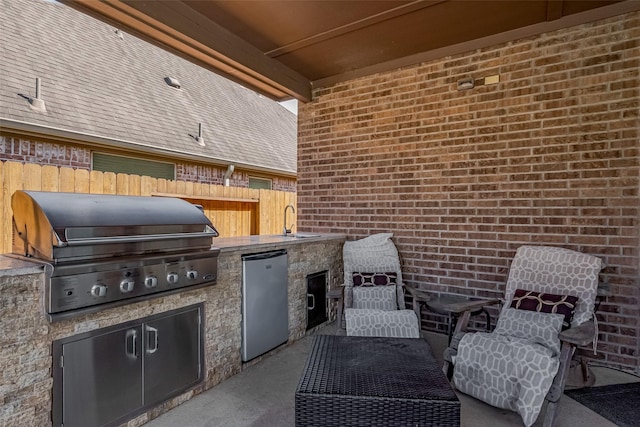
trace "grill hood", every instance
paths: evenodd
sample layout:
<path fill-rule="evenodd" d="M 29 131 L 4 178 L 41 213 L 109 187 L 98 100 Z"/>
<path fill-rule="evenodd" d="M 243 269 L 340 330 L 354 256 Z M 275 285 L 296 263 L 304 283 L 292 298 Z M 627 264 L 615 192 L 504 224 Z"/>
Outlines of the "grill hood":
<path fill-rule="evenodd" d="M 33 257 L 54 263 L 83 261 L 136 254 L 193 251 L 211 248 L 213 238 L 219 235 L 209 220 L 197 206 L 177 198 L 153 197 L 24 191 L 16 191 L 12 197 L 14 235 L 13 242 L 13 252 L 19 255 Z"/>

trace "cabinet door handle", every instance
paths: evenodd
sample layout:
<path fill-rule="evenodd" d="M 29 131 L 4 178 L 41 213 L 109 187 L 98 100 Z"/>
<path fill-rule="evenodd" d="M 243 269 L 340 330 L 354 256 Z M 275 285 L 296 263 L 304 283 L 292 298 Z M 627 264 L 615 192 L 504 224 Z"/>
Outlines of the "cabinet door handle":
<path fill-rule="evenodd" d="M 155 328 L 145 325 L 146 330 L 147 334 L 147 347 L 146 351 L 148 354 L 152 354 L 156 352 L 158 349 L 158 330 Z M 153 346 L 152 348 L 152 344 L 153 342 Z"/>
<path fill-rule="evenodd" d="M 138 355 L 137 348 L 137 332 L 134 328 L 126 332 L 125 337 L 125 352 L 126 356 L 137 360 Z"/>
<path fill-rule="evenodd" d="M 308 308 L 309 311 L 315 309 L 315 296 L 312 294 L 307 294 L 308 298 L 311 298 L 311 304 Z"/>

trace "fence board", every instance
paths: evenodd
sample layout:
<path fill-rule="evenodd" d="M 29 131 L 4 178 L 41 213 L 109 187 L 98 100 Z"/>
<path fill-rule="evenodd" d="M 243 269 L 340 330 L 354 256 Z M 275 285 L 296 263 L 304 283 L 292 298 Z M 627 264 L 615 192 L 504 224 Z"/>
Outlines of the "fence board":
<path fill-rule="evenodd" d="M 24 168 L 23 172 L 24 176 L 23 188 L 26 190 L 41 191 L 42 187 L 42 169 L 39 165 L 33 164 L 24 164 Z"/>
<path fill-rule="evenodd" d="M 156 191 L 161 193 L 166 192 L 167 192 L 167 180 L 165 179 L 158 179 L 157 182 L 157 187 Z"/>
<path fill-rule="evenodd" d="M 59 167 L 55 166 L 47 165 L 42 167 L 41 180 L 42 178 L 42 191 L 59 191 Z"/>
<path fill-rule="evenodd" d="M 141 177 L 138 175 L 128 175 L 128 195 L 140 196 L 141 194 Z"/>
<path fill-rule="evenodd" d="M 296 193 L 254 189 L 159 179 L 144 176 L 119 174 L 108 172 L 77 170 L 71 168 L 46 165 L 25 164 L 9 161 L 1 161 L 0 169 L 0 253 L 11 252 L 12 227 L 11 196 L 16 190 L 23 189 L 101 194 L 142 195 L 172 196 L 184 198 L 190 202 L 200 204 L 222 237 L 229 237 L 256 234 L 278 234 L 282 232 L 282 222 L 284 207 L 289 203 L 295 204 Z M 288 212 L 288 225 L 295 224 L 295 216 Z"/>
<path fill-rule="evenodd" d="M 61 167 L 59 170 L 59 192 L 74 192 L 75 186 L 75 174 L 73 169 L 65 167 Z"/>
<path fill-rule="evenodd" d="M 128 185 L 129 184 L 128 175 L 120 173 L 119 173 L 117 174 L 116 175 L 116 194 L 121 195 L 127 195 L 129 194 L 129 190 Z"/>
<path fill-rule="evenodd" d="M 23 165 L 16 162 L 7 162 L 5 164 L 3 180 L 3 202 L 2 206 L 3 222 L 2 227 L 3 252 L 10 252 L 12 236 L 12 224 L 11 220 L 12 216 L 11 203 L 11 195 L 17 190 L 22 189 L 23 175 Z"/>
<path fill-rule="evenodd" d="M 154 192 L 157 187 L 157 179 L 152 177 L 144 176 L 141 177 L 140 190 L 140 195 L 145 196 L 149 196 Z"/>
<path fill-rule="evenodd" d="M 89 192 L 93 194 L 104 194 L 104 173 L 97 171 L 91 171 L 89 178 Z"/>
<path fill-rule="evenodd" d="M 88 170 L 82 169 L 76 169 L 75 174 L 74 193 L 90 193 L 90 175 Z"/>
<path fill-rule="evenodd" d="M 5 168 L 4 163 L 0 161 L 0 178 L 3 184 L 0 188 L 0 214 L 4 219 L 5 215 L 4 210 L 8 203 L 5 197 L 4 185 L 5 179 L 4 180 Z M 10 231 L 5 229 L 5 220 L 0 225 L 0 246 L 0 252 L 2 252 L 1 249 L 5 247 L 5 240 Z"/>
<path fill-rule="evenodd" d="M 104 194 L 116 194 L 117 188 L 117 177 L 115 173 L 111 172 L 105 172 L 103 178 L 103 186 Z"/>

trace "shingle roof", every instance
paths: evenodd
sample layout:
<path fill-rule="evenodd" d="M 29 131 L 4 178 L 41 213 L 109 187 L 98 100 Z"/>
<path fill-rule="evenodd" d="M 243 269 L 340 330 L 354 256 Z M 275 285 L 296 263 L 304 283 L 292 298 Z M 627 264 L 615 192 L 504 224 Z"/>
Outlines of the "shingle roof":
<path fill-rule="evenodd" d="M 40 0 L 0 0 L 0 119 L 65 130 L 125 142 L 129 144 L 188 154 L 217 163 L 233 163 L 292 174 L 296 172 L 296 116 L 277 103 L 192 63 L 126 33 L 120 38 L 113 27 L 61 4 Z M 35 112 L 23 96 L 35 97 L 35 83 L 38 76 L 42 82 L 41 98 L 46 102 L 47 113 Z M 203 123 L 204 148 L 188 135 L 197 135 L 199 123 Z M 181 89 L 172 88 L 165 81 L 165 77 L 174 77 L 181 83 Z"/>

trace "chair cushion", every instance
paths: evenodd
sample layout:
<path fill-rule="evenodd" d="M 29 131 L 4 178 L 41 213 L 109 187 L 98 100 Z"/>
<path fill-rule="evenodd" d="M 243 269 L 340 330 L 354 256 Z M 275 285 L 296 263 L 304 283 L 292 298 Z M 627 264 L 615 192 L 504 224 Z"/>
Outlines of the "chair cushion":
<path fill-rule="evenodd" d="M 564 317 L 562 328 L 564 330 L 570 327 L 578 297 L 569 295 L 560 295 L 517 289 L 514 294 L 510 307 L 523 310 L 562 314 Z"/>
<path fill-rule="evenodd" d="M 368 309 L 345 309 L 346 332 L 348 336 L 369 336 L 386 337 L 409 338 L 420 338 L 420 329 L 417 317 L 413 310 L 401 310 L 387 311 Z"/>
<path fill-rule="evenodd" d="M 363 286 L 353 287 L 353 308 L 360 309 L 375 309 L 388 311 L 389 310 L 395 310 L 398 308 L 396 300 L 396 285 L 390 285 L 388 286 Z"/>
<path fill-rule="evenodd" d="M 509 306 L 516 289 L 526 289 L 544 293 L 569 294 L 577 296 L 578 300 L 572 322 L 573 327 L 579 325 L 592 318 L 596 297 L 600 271 L 604 265 L 601 259 L 565 248 L 545 246 L 531 246 L 525 245 L 518 248 L 510 268 L 505 295 L 506 306 Z"/>
<path fill-rule="evenodd" d="M 466 333 L 461 339 L 458 348 L 458 354 L 455 359 L 453 379 L 456 388 L 464 393 L 475 397 L 491 405 L 519 412 L 525 426 L 530 426 L 536 421 L 560 364 L 558 356 L 554 358 L 551 350 L 541 345 L 523 339 L 505 336 L 494 333 Z M 520 313 L 537 314 L 541 313 L 523 311 Z M 546 316 L 556 316 L 551 314 L 542 314 Z"/>
<path fill-rule="evenodd" d="M 397 273 L 395 272 L 372 273 L 366 272 L 353 272 L 353 286 L 382 286 L 397 285 Z"/>
<path fill-rule="evenodd" d="M 504 308 L 500 314 L 494 333 L 501 335 L 525 339 L 531 342 L 539 344 L 548 348 L 553 351 L 554 355 L 558 355 L 560 351 L 560 344 L 559 333 L 560 333 L 564 316 L 560 314 L 546 313 L 534 311 L 528 311 L 511 308 Z"/>
<path fill-rule="evenodd" d="M 392 240 L 393 233 L 378 233 L 359 240 L 345 242 L 343 246 L 344 278 L 344 284 L 348 287 L 353 286 L 353 272 L 396 272 L 398 285 L 402 283 L 402 275 L 398 251 Z"/>

